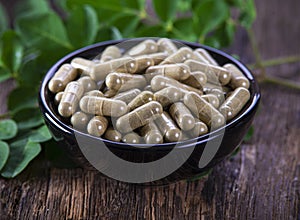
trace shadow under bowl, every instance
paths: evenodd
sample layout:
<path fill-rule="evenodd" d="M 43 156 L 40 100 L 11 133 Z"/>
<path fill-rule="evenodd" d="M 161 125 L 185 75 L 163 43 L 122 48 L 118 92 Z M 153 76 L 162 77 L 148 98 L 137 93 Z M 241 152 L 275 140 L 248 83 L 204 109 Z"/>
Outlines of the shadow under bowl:
<path fill-rule="evenodd" d="M 39 104 L 46 123 L 54 138 L 62 148 L 66 150 L 68 156 L 85 169 L 97 170 L 104 175 L 124 182 L 155 185 L 159 185 L 171 183 L 180 180 L 193 178 L 206 173 L 214 166 L 232 154 L 242 141 L 252 122 L 258 107 L 260 99 L 260 93 L 258 85 L 252 74 L 241 62 L 229 55 L 219 50 L 199 44 L 182 41 L 177 41 L 193 49 L 198 48 L 205 48 L 215 60 L 221 65 L 228 63 L 233 63 L 239 68 L 248 79 L 250 83 L 249 91 L 251 95 L 250 99 L 238 115 L 224 126 L 214 131 L 200 137 L 176 143 L 165 143 L 152 146 L 137 144 L 129 144 L 110 141 L 105 139 L 93 136 L 73 129 L 68 120 L 64 119 L 58 114 L 57 109 L 53 102 L 55 96 L 48 89 L 48 83 L 60 66 L 65 63 L 70 63 L 73 58 L 80 57 L 91 59 L 97 56 L 108 46 L 118 44 L 127 40 L 116 40 L 98 43 L 78 50 L 67 55 L 54 64 L 45 76 L 41 84 L 39 96 Z"/>

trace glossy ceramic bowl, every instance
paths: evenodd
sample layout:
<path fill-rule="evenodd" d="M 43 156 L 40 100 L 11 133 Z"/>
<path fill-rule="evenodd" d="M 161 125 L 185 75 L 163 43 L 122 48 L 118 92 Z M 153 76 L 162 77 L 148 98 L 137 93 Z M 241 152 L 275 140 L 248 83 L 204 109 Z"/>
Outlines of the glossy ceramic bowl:
<path fill-rule="evenodd" d="M 251 97 L 247 104 L 237 116 L 223 127 L 208 134 L 189 140 L 176 143 L 165 143 L 145 148 L 145 146 L 137 145 L 129 145 L 125 143 L 114 142 L 93 136 L 73 129 L 69 122 L 58 114 L 57 109 L 53 102 L 55 96 L 47 89 L 48 82 L 61 65 L 65 63 L 70 63 L 73 58 L 78 57 L 82 57 L 90 59 L 95 57 L 108 46 L 118 44 L 126 40 L 119 40 L 117 41 L 107 41 L 92 45 L 78 50 L 65 56 L 52 66 L 52 68 L 48 71 L 41 84 L 39 96 L 39 102 L 45 121 L 53 136 L 60 146 L 64 148 L 69 156 L 82 167 L 86 169 L 94 169 L 94 167 L 85 156 L 78 144 L 78 139 L 84 139 L 83 146 L 89 149 L 96 148 L 104 143 L 108 150 L 121 159 L 136 164 L 149 164 L 165 157 L 176 147 L 178 155 L 168 160 L 169 164 L 177 164 L 181 155 L 185 156 L 184 160 L 172 173 L 167 173 L 161 178 L 148 178 L 147 181 L 124 181 L 128 182 L 158 184 L 164 184 L 201 175 L 205 173 L 218 163 L 232 154 L 242 141 L 252 122 L 258 107 L 260 99 L 260 94 L 258 85 L 250 71 L 242 63 L 231 56 L 219 50 L 198 44 L 181 41 L 180 42 L 192 48 L 205 48 L 219 64 L 232 63 L 236 65 L 250 81 L 250 91 Z M 123 181 L 122 179 L 105 174 L 106 176 Z M 157 171 L 153 170 L 145 176 Z M 163 167 L 158 168 L 163 170 Z"/>

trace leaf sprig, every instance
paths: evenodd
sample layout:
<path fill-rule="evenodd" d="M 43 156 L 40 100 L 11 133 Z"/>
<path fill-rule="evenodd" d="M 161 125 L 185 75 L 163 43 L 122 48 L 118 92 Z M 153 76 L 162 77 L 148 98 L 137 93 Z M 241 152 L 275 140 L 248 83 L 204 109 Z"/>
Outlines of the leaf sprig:
<path fill-rule="evenodd" d="M 60 58 L 73 50 L 101 41 L 124 38 L 141 37 L 165 37 L 203 43 L 218 48 L 228 46 L 233 40 L 236 27 L 240 25 L 249 28 L 255 18 L 255 9 L 253 0 L 171 0 L 162 1 L 158 0 L 147 1 L 143 0 L 56 0 L 51 6 L 47 0 L 24 0 L 16 5 L 13 26 L 9 28 L 9 20 L 2 5 L 0 5 L 0 82 L 13 78 L 16 83 L 15 89 L 11 92 L 8 98 L 8 111 L 0 116 L 0 172 L 3 177 L 11 178 L 19 174 L 28 164 L 34 158 L 40 153 L 42 143 L 49 145 L 51 136 L 43 120 L 37 104 L 37 95 L 40 82 L 48 69 Z M 240 17 L 233 16 L 231 12 L 234 7 L 239 13 Z"/>

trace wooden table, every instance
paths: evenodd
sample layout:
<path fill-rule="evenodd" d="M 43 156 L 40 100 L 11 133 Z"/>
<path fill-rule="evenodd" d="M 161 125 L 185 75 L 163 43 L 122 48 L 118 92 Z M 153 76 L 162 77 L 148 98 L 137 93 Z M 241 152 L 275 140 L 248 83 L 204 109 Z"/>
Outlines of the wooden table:
<path fill-rule="evenodd" d="M 60 169 L 49 166 L 46 160 L 35 160 L 24 173 L 12 180 L 0 179 L 0 219 L 173 219 L 300 219 L 300 92 L 271 84 L 261 84 L 262 100 L 260 109 L 254 121 L 254 135 L 250 143 L 243 144 L 239 153 L 233 158 L 227 160 L 216 166 L 211 174 L 203 179 L 190 182 L 184 181 L 162 187 L 138 187 L 103 178 L 99 174 L 79 169 Z M 281 1 L 277 0 L 257 1 L 258 16 L 254 26 L 254 30 L 262 56 L 266 59 L 289 55 L 300 55 L 300 18 L 299 14 L 300 2 L 296 0 Z M 234 46 L 229 50 L 233 53 L 239 54 L 242 61 L 248 63 L 254 61 L 247 36 L 244 31 L 239 31 Z M 289 78 L 300 83 L 300 63 L 269 68 L 267 73 Z M 5 110 L 2 105 L 5 99 L 10 83 L 0 84 L 0 93 L 1 113 Z"/>

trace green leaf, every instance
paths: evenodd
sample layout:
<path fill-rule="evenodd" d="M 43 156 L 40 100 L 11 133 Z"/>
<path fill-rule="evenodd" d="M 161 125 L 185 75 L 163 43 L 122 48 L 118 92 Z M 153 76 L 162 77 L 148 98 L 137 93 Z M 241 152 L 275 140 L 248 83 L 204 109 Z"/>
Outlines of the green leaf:
<path fill-rule="evenodd" d="M 0 34 L 8 28 L 8 17 L 5 9 L 4 8 L 0 2 Z"/>
<path fill-rule="evenodd" d="M 0 140 L 7 140 L 12 138 L 16 136 L 17 132 L 17 126 L 16 122 L 10 119 L 7 119 L 0 121 Z"/>
<path fill-rule="evenodd" d="M 0 141 L 0 171 L 1 171 L 3 167 L 7 161 L 7 160 L 9 156 L 9 147 L 7 143 L 2 141 Z"/>
<path fill-rule="evenodd" d="M 118 28 L 114 27 L 111 28 L 112 32 L 112 36 L 113 40 L 119 40 L 123 38 L 122 34 L 121 33 Z"/>
<path fill-rule="evenodd" d="M 224 21 L 229 17 L 229 9 L 226 3 L 222 0 L 217 1 L 213 0 L 204 0 L 199 3 L 197 7 L 193 12 L 194 28 L 195 33 L 202 38 L 209 32 L 213 30 Z"/>
<path fill-rule="evenodd" d="M 171 38 L 179 39 L 188 41 L 193 42 L 194 42 L 197 40 L 197 36 L 195 34 L 193 30 L 193 23 L 191 22 L 191 18 L 181 18 L 177 20 L 176 20 L 173 25 L 174 27 L 172 31 L 173 33 L 171 36 Z"/>
<path fill-rule="evenodd" d="M 23 109 L 30 108 L 38 107 L 37 96 L 37 91 L 32 88 L 28 88 L 20 87 L 11 92 L 8 98 L 8 108 L 13 114 L 13 115 Z"/>
<path fill-rule="evenodd" d="M 66 22 L 66 29 L 70 40 L 73 46 L 78 48 L 94 43 L 95 39 L 96 38 L 99 26 L 97 14 L 95 10 L 95 9 L 90 6 L 86 5 L 82 6 L 76 6 L 71 8 L 70 15 Z"/>
<path fill-rule="evenodd" d="M 122 35 L 123 39 L 125 36 L 126 38 L 131 37 L 132 37 L 140 21 L 138 17 L 134 15 L 122 14 L 121 14 L 117 16 L 111 21 L 111 24 L 119 30 Z"/>
<path fill-rule="evenodd" d="M 14 119 L 16 122 L 19 130 L 23 130 L 27 129 L 34 128 L 43 124 L 44 122 L 42 115 L 38 107 L 35 108 L 27 108 L 19 111 L 14 117 Z"/>
<path fill-rule="evenodd" d="M 0 67 L 0 83 L 12 77 L 12 73 L 6 69 L 2 67 Z"/>
<path fill-rule="evenodd" d="M 32 132 L 29 137 L 29 141 L 34 142 L 41 142 L 39 143 L 44 142 L 50 140 L 52 138 L 51 134 L 48 129 L 46 125 L 44 125 L 42 126 L 36 130 L 32 131 Z"/>
<path fill-rule="evenodd" d="M 248 131 L 243 140 L 245 142 L 249 142 L 252 138 L 254 134 L 254 128 L 255 127 L 251 126 Z"/>
<path fill-rule="evenodd" d="M 178 3 L 178 7 L 179 11 L 185 12 L 191 10 L 192 4 L 192 0 L 179 0 Z"/>
<path fill-rule="evenodd" d="M 17 73 L 21 65 L 23 54 L 23 47 L 18 36 L 15 31 L 10 30 L 6 30 L 3 34 L 1 38 L 1 46 L 0 46 L 2 65 L 6 68 L 13 73 Z"/>
<path fill-rule="evenodd" d="M 99 8 L 111 11 L 118 12 L 122 11 L 122 9 L 126 11 L 128 9 L 123 7 L 122 6 L 119 0 L 103 0 L 99 1 L 89 0 L 67 0 L 67 6 L 70 8 L 75 5 L 89 5 L 96 8 Z"/>
<path fill-rule="evenodd" d="M 64 26 L 61 19 L 57 14 L 50 12 L 43 14 L 37 14 L 26 16 L 24 16 L 17 20 L 17 25 L 16 29 L 19 31 L 21 38 L 28 48 L 32 47 L 37 48 L 41 50 L 48 50 L 55 51 L 56 48 L 60 48 L 62 47 L 66 49 L 73 50 L 73 48 L 69 40 Z"/>
<path fill-rule="evenodd" d="M 110 27 L 102 27 L 98 32 L 97 36 L 95 41 L 98 42 L 104 41 L 112 39 L 112 32 Z"/>
<path fill-rule="evenodd" d="M 156 13 L 160 20 L 165 22 L 172 21 L 174 18 L 176 14 L 177 4 L 178 6 L 178 0 L 163 0 L 165 1 L 159 0 L 153 0 L 153 5 Z"/>
<path fill-rule="evenodd" d="M 137 29 L 136 33 L 134 33 L 134 37 L 166 37 L 167 35 L 166 31 L 164 27 L 160 25 L 155 25 L 151 26 L 142 26 L 141 28 Z"/>
<path fill-rule="evenodd" d="M 7 162 L 3 169 L 1 173 L 2 176 L 8 178 L 12 178 L 19 174 L 20 173 L 26 168 L 30 161 L 31 161 L 40 153 L 41 149 L 41 147 L 39 143 L 35 143 L 24 139 L 19 141 L 15 142 L 10 145 L 10 154 L 8 158 Z"/>
<path fill-rule="evenodd" d="M 19 18 L 20 17 L 27 15 L 40 14 L 46 13 L 52 10 L 50 8 L 47 0 L 24 0 L 26 1 L 21 1 L 16 4 L 15 13 L 15 17 Z"/>
<path fill-rule="evenodd" d="M 146 0 L 122 0 L 121 3 L 124 7 L 126 7 L 138 10 L 143 10 L 145 6 Z"/>
<path fill-rule="evenodd" d="M 256 10 L 254 0 L 247 0 L 243 1 L 241 12 L 239 17 L 240 23 L 241 25 L 247 29 L 249 29 L 254 21 L 256 17 Z"/>

